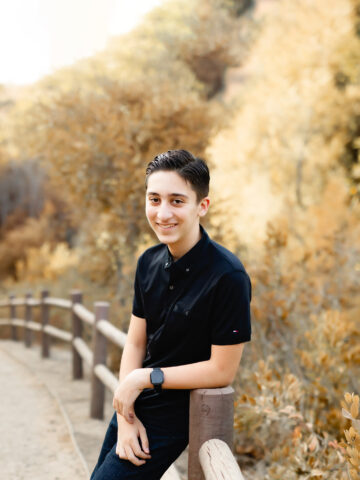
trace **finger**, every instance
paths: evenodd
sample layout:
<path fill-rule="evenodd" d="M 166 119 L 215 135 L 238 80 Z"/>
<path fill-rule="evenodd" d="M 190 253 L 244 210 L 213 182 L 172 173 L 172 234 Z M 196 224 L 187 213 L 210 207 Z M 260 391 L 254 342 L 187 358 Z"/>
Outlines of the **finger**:
<path fill-rule="evenodd" d="M 136 457 L 133 451 L 130 446 L 125 446 L 125 452 L 128 460 L 132 463 L 137 466 L 139 466 L 145 463 L 145 460 L 140 459 Z"/>
<path fill-rule="evenodd" d="M 120 447 L 116 449 L 116 453 L 118 454 L 119 458 L 127 460 L 127 456 L 125 451 L 123 447 Z"/>
<path fill-rule="evenodd" d="M 121 402 L 119 402 L 116 398 L 115 400 L 115 405 L 114 407 L 117 413 L 121 415 L 122 413 L 122 406 Z"/>
<path fill-rule="evenodd" d="M 139 424 L 139 429 L 141 444 L 142 448 L 145 453 L 150 454 L 149 443 L 145 427 L 141 424 L 140 426 Z"/>
<path fill-rule="evenodd" d="M 135 455 L 140 458 L 147 459 L 151 458 L 151 456 L 143 451 L 140 446 L 138 439 L 131 441 L 130 445 Z"/>

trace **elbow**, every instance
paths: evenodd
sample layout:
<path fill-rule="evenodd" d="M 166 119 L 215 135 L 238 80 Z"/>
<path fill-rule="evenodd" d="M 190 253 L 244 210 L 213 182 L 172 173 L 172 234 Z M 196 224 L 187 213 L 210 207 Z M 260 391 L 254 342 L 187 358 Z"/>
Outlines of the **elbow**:
<path fill-rule="evenodd" d="M 218 383 L 217 387 L 225 387 L 231 385 L 235 379 L 236 371 L 235 372 L 228 368 L 220 368 L 218 372 Z"/>
<path fill-rule="evenodd" d="M 235 378 L 235 373 L 232 373 L 232 371 L 229 375 L 229 372 L 226 377 L 226 386 L 228 386 L 232 384 Z"/>

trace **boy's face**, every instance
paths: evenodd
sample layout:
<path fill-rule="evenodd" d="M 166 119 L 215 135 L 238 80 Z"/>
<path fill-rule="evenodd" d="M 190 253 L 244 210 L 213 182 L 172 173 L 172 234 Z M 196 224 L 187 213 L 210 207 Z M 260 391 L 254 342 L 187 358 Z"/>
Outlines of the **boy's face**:
<path fill-rule="evenodd" d="M 198 203 L 196 198 L 196 194 L 189 184 L 176 171 L 166 171 L 160 170 L 153 173 L 148 177 L 148 181 L 146 193 L 146 214 L 149 224 L 156 234 L 160 242 L 164 243 L 177 249 L 181 249 L 199 232 L 199 219 L 207 213 L 210 198 L 206 197 Z"/>

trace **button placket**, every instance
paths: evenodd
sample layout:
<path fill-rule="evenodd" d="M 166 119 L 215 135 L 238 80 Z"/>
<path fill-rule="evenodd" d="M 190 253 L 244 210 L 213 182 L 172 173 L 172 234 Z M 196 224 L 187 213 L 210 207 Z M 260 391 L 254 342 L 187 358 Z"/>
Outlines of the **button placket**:
<path fill-rule="evenodd" d="M 188 289 L 189 287 L 189 282 L 185 278 L 181 281 L 175 278 L 170 274 L 169 283 L 168 287 L 171 292 L 169 295 L 170 304 L 167 308 L 167 313 L 163 322 L 160 328 L 156 333 L 156 335 L 152 344 L 156 341 L 156 343 L 161 341 L 161 337 L 162 338 L 167 335 L 167 331 L 171 326 L 171 322 L 169 322 L 173 311 L 175 312 L 179 312 L 179 307 L 177 303 Z M 183 312 L 188 322 L 190 317 L 191 318 L 190 314 L 191 310 L 187 310 Z"/>

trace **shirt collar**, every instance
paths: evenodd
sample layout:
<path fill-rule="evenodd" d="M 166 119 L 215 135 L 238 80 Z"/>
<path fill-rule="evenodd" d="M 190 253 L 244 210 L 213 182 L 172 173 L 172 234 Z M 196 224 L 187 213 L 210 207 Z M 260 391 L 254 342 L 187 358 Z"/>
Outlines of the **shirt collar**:
<path fill-rule="evenodd" d="M 200 240 L 187 252 L 180 258 L 174 262 L 174 260 L 167 246 L 166 246 L 164 258 L 164 268 L 172 270 L 179 270 L 188 273 L 192 273 L 202 267 L 206 261 L 206 251 L 210 240 L 208 235 L 206 231 L 200 223 L 200 230 L 202 235 Z"/>

